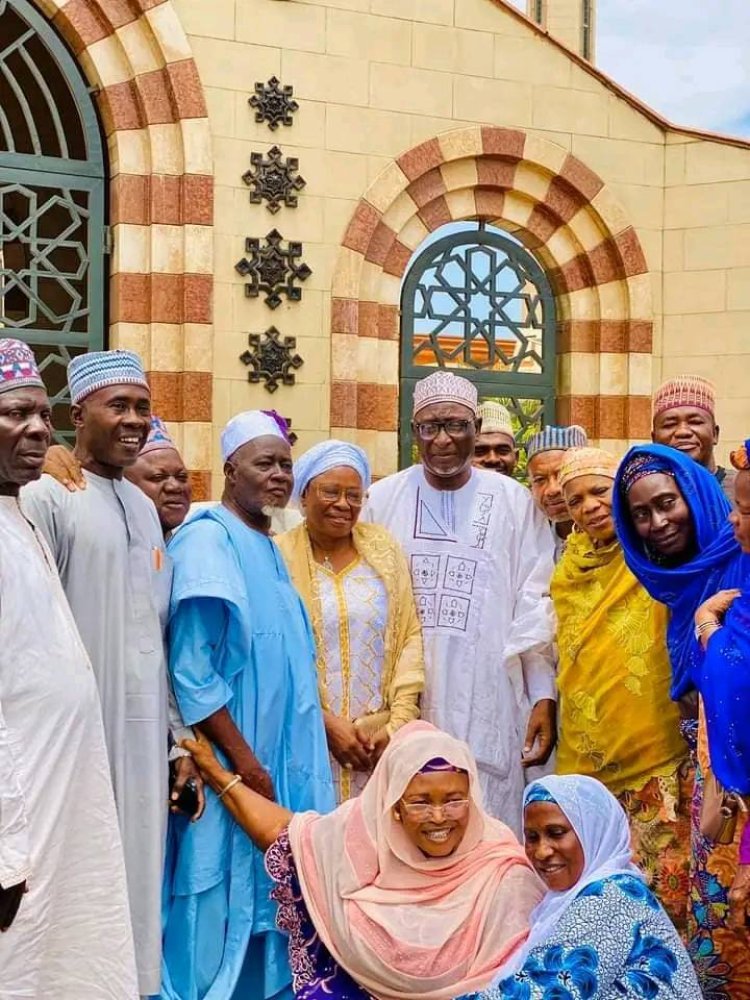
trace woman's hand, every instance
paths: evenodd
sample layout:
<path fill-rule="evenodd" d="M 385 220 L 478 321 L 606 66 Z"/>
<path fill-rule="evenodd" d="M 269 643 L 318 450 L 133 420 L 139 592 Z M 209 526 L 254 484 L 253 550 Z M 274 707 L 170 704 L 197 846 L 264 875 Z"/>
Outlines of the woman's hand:
<path fill-rule="evenodd" d="M 370 751 L 372 766 L 376 765 L 390 741 L 390 736 L 386 728 L 384 727 L 374 733 L 370 740 Z"/>
<path fill-rule="evenodd" d="M 221 790 L 234 775 L 225 769 L 216 756 L 211 744 L 201 733 L 196 733 L 196 740 L 186 739 L 181 741 L 180 746 L 191 754 L 192 760 L 202 775 L 214 790 Z"/>
<path fill-rule="evenodd" d="M 324 712 L 324 719 L 328 745 L 330 751 L 341 766 L 348 770 L 368 771 L 372 769 L 374 763 L 367 745 L 369 741 L 365 735 L 359 732 L 353 723 L 330 712 Z"/>
<path fill-rule="evenodd" d="M 52 445 L 47 452 L 43 468 L 43 472 L 51 476 L 72 492 L 86 489 L 86 480 L 80 464 L 72 452 L 62 445 Z"/>
<path fill-rule="evenodd" d="M 741 590 L 737 589 L 729 589 L 720 591 L 704 602 L 697 610 L 695 614 L 695 624 L 697 626 L 704 622 L 709 622 L 713 620 L 721 620 L 729 609 L 736 598 L 741 595 Z"/>
<path fill-rule="evenodd" d="M 729 893 L 729 903 L 728 926 L 736 931 L 741 931 L 750 935 L 750 865 L 740 864 Z"/>

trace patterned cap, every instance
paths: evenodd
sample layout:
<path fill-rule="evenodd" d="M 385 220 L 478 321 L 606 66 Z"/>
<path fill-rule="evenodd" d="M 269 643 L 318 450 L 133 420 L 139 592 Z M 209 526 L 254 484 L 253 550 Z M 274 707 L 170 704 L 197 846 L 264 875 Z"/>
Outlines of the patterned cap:
<path fill-rule="evenodd" d="M 514 444 L 515 438 L 510 411 L 506 407 L 494 401 L 486 401 L 479 405 L 477 414 L 482 420 L 481 433 L 500 433 L 508 436 Z"/>
<path fill-rule="evenodd" d="M 1 338 L 0 343 L 0 392 L 27 387 L 45 388 L 33 353 L 29 346 L 21 341 L 9 338 Z"/>
<path fill-rule="evenodd" d="M 528 461 L 537 454 L 552 451 L 567 451 L 573 448 L 585 448 L 589 445 L 586 431 L 578 425 L 562 426 L 548 425 L 531 437 L 526 444 L 526 452 Z"/>
<path fill-rule="evenodd" d="M 159 450 L 165 450 L 169 449 L 178 451 L 163 421 L 157 415 L 152 415 L 151 420 L 151 428 L 146 443 L 141 450 L 140 455 L 142 455 Z"/>
<path fill-rule="evenodd" d="M 72 404 L 77 404 L 94 392 L 106 387 L 120 385 L 138 385 L 148 390 L 149 386 L 140 357 L 135 352 L 124 350 L 111 350 L 113 351 L 92 352 L 74 357 L 68 365 L 68 382 Z"/>
<path fill-rule="evenodd" d="M 620 491 L 625 497 L 640 479 L 656 474 L 662 474 L 675 478 L 675 472 L 662 456 L 648 453 L 641 453 L 634 456 L 624 463 L 620 475 Z"/>
<path fill-rule="evenodd" d="M 715 412 L 715 385 L 710 381 L 702 377 L 690 375 L 683 375 L 666 380 L 656 391 L 653 398 L 653 416 L 655 417 L 665 411 L 681 407 L 693 407 L 705 410 L 713 416 Z"/>
<path fill-rule="evenodd" d="M 420 410 L 429 405 L 438 403 L 451 402 L 459 403 L 470 409 L 475 416 L 477 415 L 477 391 L 474 385 L 468 380 L 443 369 L 439 369 L 416 383 L 414 391 L 414 401 L 413 412 L 415 416 Z"/>
<path fill-rule="evenodd" d="M 566 456 L 560 471 L 559 481 L 562 488 L 569 482 L 584 475 L 598 475 L 614 480 L 619 464 L 618 459 L 610 453 L 599 448 L 585 447 L 570 450 Z"/>

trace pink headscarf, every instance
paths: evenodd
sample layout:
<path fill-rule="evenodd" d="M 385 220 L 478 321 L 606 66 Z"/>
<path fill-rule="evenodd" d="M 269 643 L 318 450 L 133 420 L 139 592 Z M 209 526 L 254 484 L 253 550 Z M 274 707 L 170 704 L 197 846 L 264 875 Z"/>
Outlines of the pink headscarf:
<path fill-rule="evenodd" d="M 329 815 L 296 814 L 289 827 L 290 841 L 304 899 L 315 928 L 334 959 L 360 986 L 381 1000 L 446 1000 L 485 988 L 529 934 L 529 915 L 544 893 L 512 831 L 483 811 L 475 762 L 467 745 L 421 721 L 405 725 L 392 739 L 360 797 L 349 801 Z M 412 778 L 436 756 L 469 773 L 471 807 L 464 838 L 453 856 L 428 859 L 409 839 L 392 812 Z"/>

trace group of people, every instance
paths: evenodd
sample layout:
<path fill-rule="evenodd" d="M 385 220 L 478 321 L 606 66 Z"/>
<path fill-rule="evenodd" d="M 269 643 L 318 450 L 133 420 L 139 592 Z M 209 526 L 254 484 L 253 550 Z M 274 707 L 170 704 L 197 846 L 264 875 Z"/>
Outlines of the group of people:
<path fill-rule="evenodd" d="M 526 443 L 528 489 L 513 478 L 519 456 L 510 416 L 498 402 L 479 403 L 472 383 L 440 369 L 415 386 L 413 424 L 420 463 L 372 484 L 367 454 L 351 442 L 325 440 L 293 461 L 286 422 L 272 411 L 238 413 L 220 435 L 225 482 L 221 503 L 191 506 L 189 474 L 164 425 L 153 413 L 141 359 L 125 350 L 74 357 L 68 369 L 75 447 L 51 447 L 51 409 L 33 354 L 23 342 L 0 339 L 0 556 L 7 564 L 0 591 L 0 997 L 54 1000 L 394 1000 L 676 998 L 750 1000 L 750 735 L 746 725 L 750 688 L 750 446 L 733 453 L 734 473 L 717 467 L 713 389 L 695 376 L 669 380 L 654 398 L 653 443 L 633 447 L 623 459 L 589 446 L 582 427 L 545 427 Z"/>

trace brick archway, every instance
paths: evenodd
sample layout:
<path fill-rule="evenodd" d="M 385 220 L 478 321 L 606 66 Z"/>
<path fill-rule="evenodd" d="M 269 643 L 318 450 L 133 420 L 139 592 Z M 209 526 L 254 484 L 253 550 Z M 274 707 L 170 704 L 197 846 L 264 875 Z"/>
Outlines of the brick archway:
<path fill-rule="evenodd" d="M 581 423 L 602 445 L 621 449 L 628 439 L 647 437 L 650 423 L 651 363 L 653 317 L 648 269 L 640 242 L 622 207 L 597 175 L 559 145 L 518 130 L 479 126 L 447 132 L 406 152 L 382 171 L 359 203 L 345 234 L 333 276 L 331 434 L 360 441 L 374 457 L 377 476 L 395 470 L 397 450 L 399 362 L 399 300 L 401 280 L 412 254 L 430 232 L 451 221 L 482 219 L 512 233 L 540 258 L 555 292 L 558 321 L 558 421 Z"/>
<path fill-rule="evenodd" d="M 110 162 L 110 222 L 114 238 L 110 272 L 110 346 L 134 349 L 143 357 L 152 387 L 154 410 L 168 422 L 192 475 L 195 500 L 207 499 L 210 491 L 211 445 L 213 237 L 213 175 L 211 140 L 203 92 L 190 47 L 171 0 L 35 0 L 71 48 L 92 88 L 106 135 Z"/>

